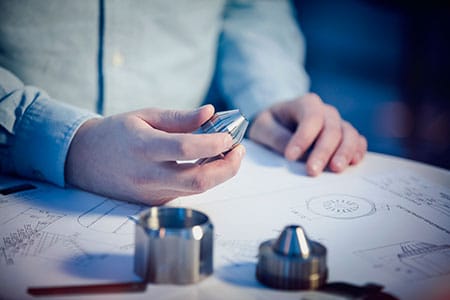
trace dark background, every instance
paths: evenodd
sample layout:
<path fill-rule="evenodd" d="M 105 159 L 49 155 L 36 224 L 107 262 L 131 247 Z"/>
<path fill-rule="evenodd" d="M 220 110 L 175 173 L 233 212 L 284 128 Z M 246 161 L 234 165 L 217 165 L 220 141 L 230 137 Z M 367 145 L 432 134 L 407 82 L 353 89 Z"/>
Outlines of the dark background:
<path fill-rule="evenodd" d="M 295 0 L 299 25 L 305 37 L 307 47 L 306 68 L 311 80 L 311 89 L 318 94 L 327 102 L 337 107 L 344 118 L 348 120 L 363 134 L 368 138 L 370 151 L 380 152 L 405 157 L 450 169 L 450 5 L 444 2 L 432 1 L 415 3 L 405 1 L 345 0 Z"/>

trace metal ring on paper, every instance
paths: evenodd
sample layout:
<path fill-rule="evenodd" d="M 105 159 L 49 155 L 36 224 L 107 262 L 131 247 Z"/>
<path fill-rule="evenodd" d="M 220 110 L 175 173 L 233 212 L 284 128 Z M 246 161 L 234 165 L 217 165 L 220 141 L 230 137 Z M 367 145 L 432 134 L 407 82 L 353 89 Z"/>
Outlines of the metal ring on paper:
<path fill-rule="evenodd" d="M 135 273 L 149 283 L 188 284 L 198 282 L 213 273 L 213 226 L 206 214 L 193 209 L 172 207 L 152 207 L 142 213 L 136 223 L 135 238 L 135 258 L 134 267 Z"/>

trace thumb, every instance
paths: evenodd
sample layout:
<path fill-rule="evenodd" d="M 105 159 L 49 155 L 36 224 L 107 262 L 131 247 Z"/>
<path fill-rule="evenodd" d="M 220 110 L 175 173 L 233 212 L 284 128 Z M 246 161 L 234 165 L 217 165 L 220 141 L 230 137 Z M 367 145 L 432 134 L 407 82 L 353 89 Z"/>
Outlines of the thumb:
<path fill-rule="evenodd" d="M 142 111 L 140 112 L 139 116 L 153 127 L 159 130 L 171 133 L 189 133 L 199 128 L 206 121 L 214 115 L 214 107 L 209 104 L 201 107 L 195 110 L 166 110 L 154 109 Z"/>

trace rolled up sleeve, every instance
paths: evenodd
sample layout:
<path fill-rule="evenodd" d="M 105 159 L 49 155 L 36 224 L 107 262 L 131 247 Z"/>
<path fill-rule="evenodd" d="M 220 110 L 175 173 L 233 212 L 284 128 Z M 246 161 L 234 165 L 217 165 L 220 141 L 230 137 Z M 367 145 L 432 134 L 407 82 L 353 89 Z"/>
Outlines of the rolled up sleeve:
<path fill-rule="evenodd" d="M 255 0 L 239 1 L 235 0 L 228 3 L 225 9 L 223 31 L 220 39 L 216 75 L 220 92 L 229 105 L 239 108 L 250 120 L 259 112 L 280 101 L 294 98 L 305 94 L 309 88 L 309 79 L 303 67 L 305 51 L 304 41 L 294 16 L 290 1 L 273 1 Z"/>
<path fill-rule="evenodd" d="M 64 187 L 64 166 L 70 143 L 77 129 L 87 120 L 97 116 L 96 114 L 67 105 L 52 99 L 43 91 L 37 88 L 25 85 L 12 74 L 4 69 L 0 68 L 0 172 L 5 173 L 10 173 L 29 178 L 47 181 Z"/>

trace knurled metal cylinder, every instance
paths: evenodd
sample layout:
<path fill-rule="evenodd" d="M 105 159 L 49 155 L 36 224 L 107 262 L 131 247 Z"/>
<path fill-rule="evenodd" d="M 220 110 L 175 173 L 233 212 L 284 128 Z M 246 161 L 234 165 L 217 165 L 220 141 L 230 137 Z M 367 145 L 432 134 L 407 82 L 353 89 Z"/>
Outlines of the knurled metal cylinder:
<path fill-rule="evenodd" d="M 325 283 L 328 275 L 326 263 L 326 248 L 319 243 L 307 239 L 301 227 L 292 225 L 286 227 L 278 239 L 269 240 L 262 243 L 259 248 L 259 254 L 258 263 L 256 269 L 256 277 L 262 283 L 268 286 L 278 289 L 296 290 L 307 289 L 317 289 Z"/>
<path fill-rule="evenodd" d="M 134 271 L 145 281 L 151 283 L 182 284 L 191 284 L 199 281 L 213 273 L 213 226 L 207 215 L 193 209 L 170 207 L 152 207 L 140 215 L 135 227 L 135 250 Z"/>
<path fill-rule="evenodd" d="M 232 148 L 236 146 L 241 142 L 244 137 L 245 133 L 249 123 L 245 117 L 241 113 L 238 109 L 233 110 L 225 111 L 215 113 L 212 117 L 201 126 L 202 133 L 209 133 L 228 132 L 231 136 L 233 140 Z"/>

